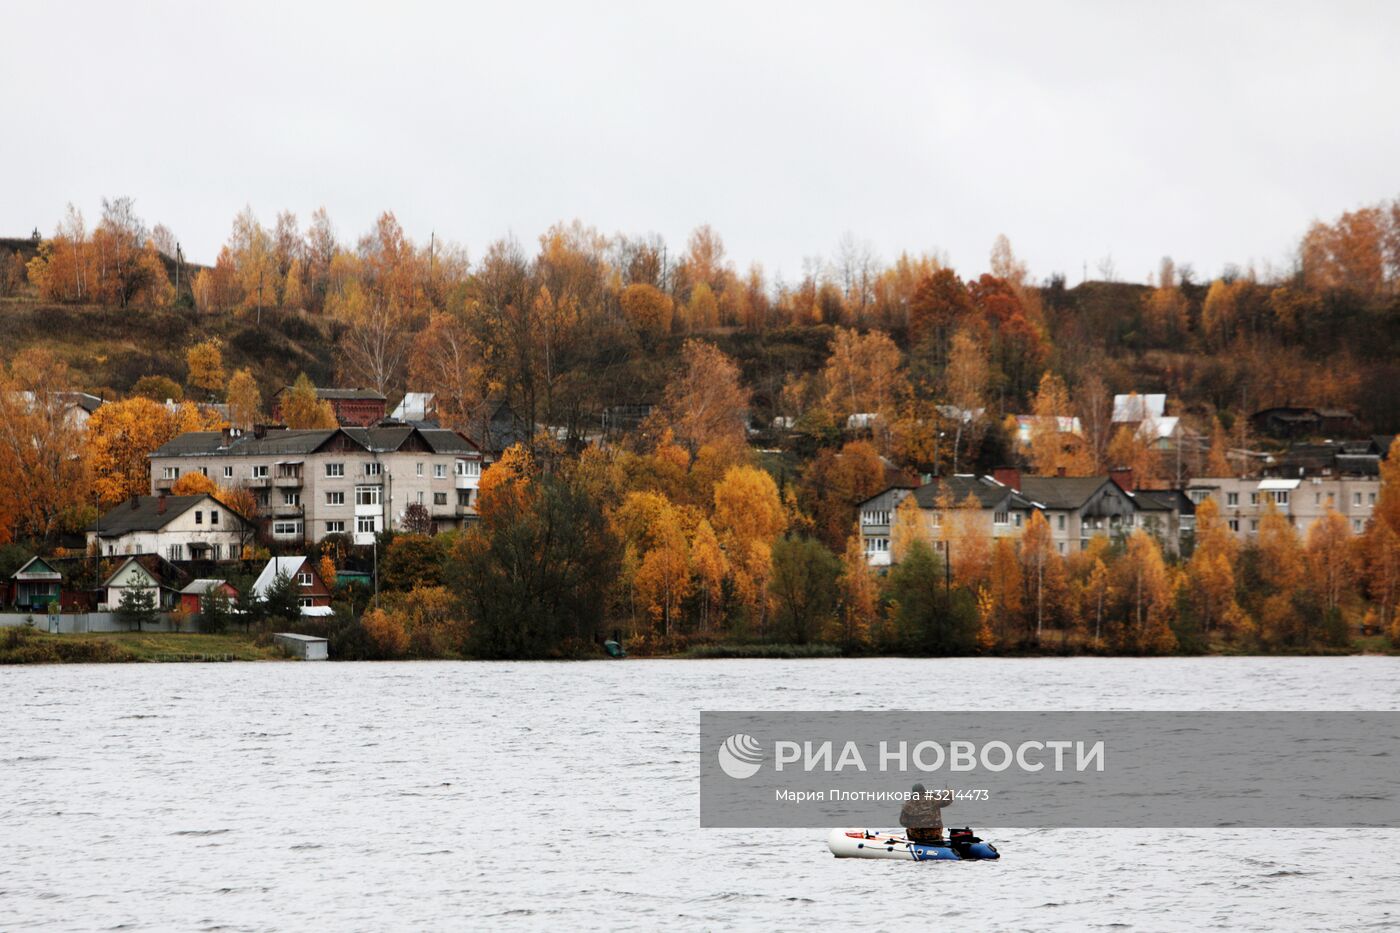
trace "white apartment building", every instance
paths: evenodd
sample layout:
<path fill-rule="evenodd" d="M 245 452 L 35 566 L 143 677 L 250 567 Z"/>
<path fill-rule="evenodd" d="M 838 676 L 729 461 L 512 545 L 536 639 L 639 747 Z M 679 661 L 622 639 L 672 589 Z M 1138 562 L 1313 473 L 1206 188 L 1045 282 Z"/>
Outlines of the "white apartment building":
<path fill-rule="evenodd" d="M 486 461 L 478 447 L 458 432 L 440 428 L 398 425 L 311 430 L 268 429 L 241 435 L 231 432 L 194 432 L 178 436 L 150 455 L 152 486 L 156 492 L 167 489 L 189 472 L 200 472 L 221 486 L 249 488 L 258 501 L 258 518 L 274 543 L 315 543 L 330 534 L 349 534 L 356 544 L 371 544 L 376 534 L 387 529 L 402 530 L 406 519 L 425 515 L 435 531 L 462 527 L 476 519 L 476 493 Z"/>
<path fill-rule="evenodd" d="M 1187 488 L 1187 496 L 1198 505 L 1207 499 L 1213 499 L 1219 508 L 1220 516 L 1240 539 L 1245 540 L 1257 535 L 1261 520 L 1270 503 L 1288 518 L 1301 536 L 1305 537 L 1312 525 L 1332 508 L 1344 517 L 1351 532 L 1356 535 L 1364 532 L 1379 499 L 1380 479 L 1375 476 L 1320 477 L 1245 479 L 1231 477 L 1194 479 Z"/>

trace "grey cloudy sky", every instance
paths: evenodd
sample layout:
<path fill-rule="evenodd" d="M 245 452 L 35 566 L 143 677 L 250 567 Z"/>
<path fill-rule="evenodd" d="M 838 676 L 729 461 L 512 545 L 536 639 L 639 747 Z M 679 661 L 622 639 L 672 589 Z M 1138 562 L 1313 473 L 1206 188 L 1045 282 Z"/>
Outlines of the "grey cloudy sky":
<path fill-rule="evenodd" d="M 267 223 L 284 207 L 304 218 L 324 204 L 344 240 L 356 238 L 382 209 L 392 209 L 415 240 L 435 233 L 464 244 L 473 256 L 507 231 L 529 243 L 553 221 L 580 218 L 606 232 L 661 233 L 675 249 L 697 223 L 713 224 L 740 266 L 760 260 L 771 275 L 799 278 L 803 257 L 831 254 L 843 231 L 869 241 L 881 257 L 936 248 L 967 275 L 984 269 L 993 237 L 1004 231 L 1038 277 L 1062 270 L 1074 282 L 1110 253 L 1121 278 L 1143 279 L 1164 253 L 1213 275 L 1227 262 L 1284 262 L 1309 221 L 1400 193 L 1400 55 L 1400 3 L 637 3 L 196 3 L 5 3 L 0 48 L 6 119 L 0 134 L 0 236 L 51 230 L 70 200 L 95 220 L 102 195 L 132 194 L 142 217 L 174 228 L 191 259 L 210 262 L 245 202 Z"/>

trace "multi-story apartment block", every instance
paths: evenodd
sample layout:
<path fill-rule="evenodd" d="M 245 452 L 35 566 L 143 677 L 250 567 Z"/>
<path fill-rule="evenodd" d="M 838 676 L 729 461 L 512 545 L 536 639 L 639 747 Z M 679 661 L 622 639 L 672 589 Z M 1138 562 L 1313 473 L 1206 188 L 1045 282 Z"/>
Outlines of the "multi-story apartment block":
<path fill-rule="evenodd" d="M 1218 478 L 1196 478 L 1187 488 L 1187 496 L 1197 504 L 1209 499 L 1214 500 L 1224 521 L 1239 538 L 1248 539 L 1256 535 L 1262 518 L 1270 505 L 1286 516 L 1302 536 L 1331 508 L 1343 516 L 1353 535 L 1365 531 L 1381 492 L 1379 476 L 1352 476 L 1246 479 L 1230 477 Z"/>
<path fill-rule="evenodd" d="M 1131 475 L 1085 477 L 1023 476 L 1015 469 L 998 469 L 993 476 L 960 475 L 931 482 L 918 487 L 892 486 L 857 506 L 862 544 L 871 566 L 888 566 L 891 562 L 891 540 L 900 504 L 912 495 L 920 509 L 920 531 L 940 549 L 948 504 L 961 511 L 975 504 L 978 522 L 991 538 L 1021 535 L 1032 514 L 1039 511 L 1047 523 L 1055 550 L 1063 555 L 1087 549 L 1094 536 L 1121 538 L 1140 528 L 1156 537 L 1165 551 L 1177 553 L 1182 532 L 1190 528 L 1193 504 L 1177 492 L 1131 492 Z"/>
<path fill-rule="evenodd" d="M 476 519 L 476 496 L 482 470 L 487 465 L 480 450 L 461 434 L 445 429 L 410 425 L 319 430 L 261 429 L 241 436 L 233 432 L 191 432 L 173 439 L 150 455 L 152 488 L 157 493 L 170 489 L 182 475 L 198 471 L 221 486 L 249 488 L 258 501 L 258 519 L 274 543 L 314 543 L 329 534 L 349 534 L 357 544 L 371 544 L 376 533 L 388 529 L 402 530 L 412 507 L 420 506 L 435 530 L 462 527 Z"/>

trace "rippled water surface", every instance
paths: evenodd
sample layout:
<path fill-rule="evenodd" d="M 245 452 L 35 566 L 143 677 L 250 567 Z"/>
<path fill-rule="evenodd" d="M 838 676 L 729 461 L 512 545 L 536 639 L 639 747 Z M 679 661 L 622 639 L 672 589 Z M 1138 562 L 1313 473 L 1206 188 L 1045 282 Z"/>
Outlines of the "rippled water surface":
<path fill-rule="evenodd" d="M 1000 863 L 913 863 L 832 859 L 822 829 L 749 832 L 698 829 L 696 736 L 700 709 L 1400 709 L 1400 658 L 1236 659 L 1145 660 L 628 661 L 567 664 L 273 664 L 68 666 L 0 669 L 0 928 L 237 930 L 794 928 L 823 925 L 880 931 L 908 924 L 962 929 L 1392 929 L 1400 926 L 1400 831 L 984 831 L 1005 855 Z"/>

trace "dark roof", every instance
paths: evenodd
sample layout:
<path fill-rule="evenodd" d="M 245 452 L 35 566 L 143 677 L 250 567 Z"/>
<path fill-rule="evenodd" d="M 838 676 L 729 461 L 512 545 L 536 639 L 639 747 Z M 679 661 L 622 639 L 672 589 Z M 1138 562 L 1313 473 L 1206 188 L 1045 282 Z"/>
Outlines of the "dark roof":
<path fill-rule="evenodd" d="M 951 477 L 937 478 L 915 489 L 914 495 L 921 508 L 935 508 L 945 489 L 955 505 L 960 505 L 970 494 L 976 497 L 982 508 L 994 508 L 1011 498 L 1010 507 L 1028 508 L 1032 505 L 1013 490 L 989 478 L 970 475 L 956 475 Z"/>
<path fill-rule="evenodd" d="M 1105 484 L 1112 480 L 1105 476 L 1083 477 L 1066 477 L 1022 476 L 1020 493 L 1026 498 L 1049 509 L 1075 509 L 1083 507 Z"/>
<path fill-rule="evenodd" d="M 1133 493 L 1134 501 L 1141 511 L 1175 511 L 1185 515 L 1194 515 L 1195 508 L 1194 503 L 1183 493 L 1179 490 L 1138 490 Z"/>
<path fill-rule="evenodd" d="M 198 455 L 259 456 L 307 455 L 319 450 L 339 433 L 368 451 L 396 451 L 416 432 L 435 453 L 469 453 L 478 450 L 469 440 L 453 431 L 437 428 L 422 428 L 409 425 L 389 425 L 385 426 L 305 430 L 276 429 L 267 431 L 261 438 L 248 433 L 230 439 L 226 445 L 223 432 L 192 432 L 176 437 L 152 453 L 151 457 L 173 457 Z"/>
<path fill-rule="evenodd" d="M 479 448 L 467 438 L 455 431 L 443 428 L 420 426 L 416 428 L 420 435 L 435 453 L 469 453 L 478 452 Z"/>
<path fill-rule="evenodd" d="M 68 391 L 56 393 L 62 400 L 82 408 L 90 414 L 94 412 L 103 405 L 103 399 L 88 393 L 76 391 Z"/>
<path fill-rule="evenodd" d="M 381 401 L 387 401 L 386 396 L 371 389 L 351 388 L 316 387 L 315 391 L 319 399 L 326 400 L 348 400 L 357 399 Z M 280 395 L 291 390 L 293 386 L 283 386 L 275 395 Z"/>
<path fill-rule="evenodd" d="M 135 562 L 148 572 L 159 586 L 179 591 L 190 581 L 190 575 L 158 554 L 139 554 L 130 556 L 123 560 L 103 582 L 104 587 L 130 562 Z"/>
<path fill-rule="evenodd" d="M 124 501 L 110 510 L 88 529 L 104 537 L 114 537 L 133 532 L 157 531 L 195 505 L 207 499 L 216 502 L 213 497 L 206 494 L 180 496 L 141 496 L 130 499 Z M 165 504 L 164 513 L 159 509 L 162 498 Z M 221 507 L 232 514 L 236 513 L 219 503 Z"/>

